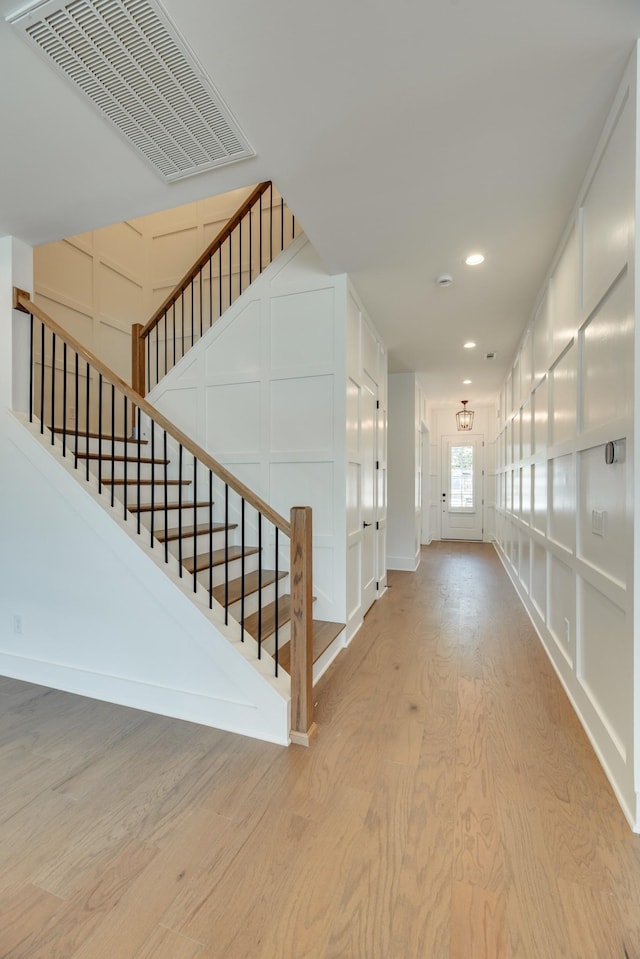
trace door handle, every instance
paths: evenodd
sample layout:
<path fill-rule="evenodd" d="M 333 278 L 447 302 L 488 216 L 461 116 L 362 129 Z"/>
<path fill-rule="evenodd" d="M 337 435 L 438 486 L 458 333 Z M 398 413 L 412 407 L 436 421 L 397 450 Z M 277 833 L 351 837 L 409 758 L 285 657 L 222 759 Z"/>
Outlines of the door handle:
<path fill-rule="evenodd" d="M 366 528 L 372 526 L 372 523 L 363 522 L 363 528 Z"/>

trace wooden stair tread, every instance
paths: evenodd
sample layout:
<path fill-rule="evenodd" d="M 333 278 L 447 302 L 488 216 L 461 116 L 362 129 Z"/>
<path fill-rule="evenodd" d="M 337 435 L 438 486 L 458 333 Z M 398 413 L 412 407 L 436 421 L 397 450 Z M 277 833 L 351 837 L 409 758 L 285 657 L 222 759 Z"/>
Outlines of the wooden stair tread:
<path fill-rule="evenodd" d="M 88 453 L 84 451 L 80 451 L 76 453 L 73 454 L 79 459 L 100 460 L 107 464 L 113 462 L 125 462 L 135 464 L 139 463 L 147 465 L 152 464 L 163 466 L 171 462 L 167 459 L 153 459 L 149 457 L 126 457 L 120 454 L 112 456 L 110 453 Z"/>
<path fill-rule="evenodd" d="M 163 502 L 157 502 L 153 504 L 148 503 L 139 505 L 133 505 L 128 506 L 129 511 L 134 513 L 139 512 L 145 512 L 171 510 L 175 510 L 180 508 L 180 504 L 176 502 L 167 503 Z M 194 502 L 182 503 L 182 509 L 187 510 L 197 508 L 202 508 L 211 507 L 215 504 L 209 501 L 199 501 L 194 504 Z"/>
<path fill-rule="evenodd" d="M 159 479 L 155 480 L 138 478 L 121 478 L 103 477 L 101 482 L 106 485 L 113 485 L 150 486 L 152 485 L 161 487 L 168 486 L 187 486 L 191 485 L 192 480 L 169 480 Z"/>
<path fill-rule="evenodd" d="M 145 439 L 136 439 L 131 436 L 115 435 L 82 430 L 83 429 L 57 427 L 53 428 L 49 425 L 48 429 L 58 435 L 62 435 L 63 431 L 67 437 L 76 437 L 81 438 L 99 439 L 106 442 L 118 442 L 142 445 L 147 445 L 149 441 Z"/>
<path fill-rule="evenodd" d="M 237 524 L 234 523 L 226 525 L 221 522 L 215 522 L 212 524 L 206 523 L 198 525 L 197 527 L 191 526 L 186 526 L 182 527 L 182 535 L 184 539 L 193 536 L 195 530 L 198 535 L 208 535 L 210 529 L 215 533 L 223 532 L 227 528 L 230 530 L 237 528 Z M 161 542 L 178 540 L 180 533 L 179 527 L 172 527 L 166 531 L 162 530 L 155 537 Z"/>
<path fill-rule="evenodd" d="M 245 574 L 244 581 L 245 591 L 245 596 L 249 596 L 256 592 L 261 588 L 268 586 L 274 583 L 276 579 L 276 574 L 274 570 L 262 569 L 261 583 L 259 580 L 259 571 L 253 571 Z M 229 581 L 228 586 L 228 604 L 230 605 L 239 601 L 242 595 L 242 577 Z M 224 583 L 214 587 L 213 594 L 216 601 L 224 605 L 225 601 L 225 585 Z M 278 579 L 286 578 L 288 572 L 278 571 Z"/>
<path fill-rule="evenodd" d="M 241 546 L 230 546 L 226 553 L 224 548 L 212 551 L 213 553 L 206 552 L 195 557 L 190 557 L 183 559 L 183 565 L 189 573 L 194 573 L 194 568 L 199 572 L 217 566 L 225 564 L 228 558 L 229 562 L 242 558 L 243 550 Z M 259 553 L 258 547 L 244 547 L 244 557 Z"/>
<path fill-rule="evenodd" d="M 276 606 L 275 601 L 262 607 L 261 614 L 262 640 L 263 642 L 271 636 L 275 631 L 275 614 Z M 278 598 L 278 627 L 280 628 L 290 621 L 291 615 L 291 608 L 290 604 L 291 598 L 289 594 L 285 594 Z M 259 612 L 257 611 L 244 618 L 244 628 L 248 632 L 257 640 L 259 627 Z"/>
<path fill-rule="evenodd" d="M 312 620 L 313 636 L 313 662 L 315 663 L 324 652 L 344 629 L 346 624 L 317 620 Z M 289 640 L 278 650 L 278 663 L 286 672 L 290 672 L 291 654 L 291 644 Z"/>

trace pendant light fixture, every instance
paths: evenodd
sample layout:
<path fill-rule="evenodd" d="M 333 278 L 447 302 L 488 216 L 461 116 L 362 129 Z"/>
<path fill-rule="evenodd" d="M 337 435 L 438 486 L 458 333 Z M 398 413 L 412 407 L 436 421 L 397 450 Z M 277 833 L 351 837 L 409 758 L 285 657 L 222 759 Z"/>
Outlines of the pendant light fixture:
<path fill-rule="evenodd" d="M 462 401 L 463 409 L 456 413 L 456 422 L 458 431 L 469 431 L 473 428 L 474 410 L 467 410 L 466 406 L 469 401 L 465 400 Z"/>

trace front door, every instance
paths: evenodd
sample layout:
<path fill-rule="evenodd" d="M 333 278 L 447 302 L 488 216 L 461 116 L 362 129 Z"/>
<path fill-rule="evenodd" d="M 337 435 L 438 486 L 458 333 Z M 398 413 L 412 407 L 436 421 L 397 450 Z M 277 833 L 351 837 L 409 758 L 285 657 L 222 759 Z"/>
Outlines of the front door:
<path fill-rule="evenodd" d="M 483 446 L 482 435 L 466 436 L 458 434 L 454 436 L 442 436 L 442 491 L 441 495 L 442 539 L 471 540 L 481 541 L 483 537 L 483 493 L 481 456 Z"/>

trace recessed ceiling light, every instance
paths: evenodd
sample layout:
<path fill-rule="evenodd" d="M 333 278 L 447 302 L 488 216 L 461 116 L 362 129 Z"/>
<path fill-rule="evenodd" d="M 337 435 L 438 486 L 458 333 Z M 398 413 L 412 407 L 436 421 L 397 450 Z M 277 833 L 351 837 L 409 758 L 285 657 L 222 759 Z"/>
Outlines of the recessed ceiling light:
<path fill-rule="evenodd" d="M 475 348 L 477 344 L 473 341 L 467 341 L 464 345 L 465 350 L 466 349 L 470 349 Z"/>
<path fill-rule="evenodd" d="M 473 266 L 481 264 L 485 258 L 483 254 L 479 253 L 473 253 L 466 257 L 465 261 L 466 265 Z"/>
<path fill-rule="evenodd" d="M 465 379 L 464 381 L 463 379 L 463 385 L 471 385 L 472 383 L 473 382 L 469 379 Z"/>

